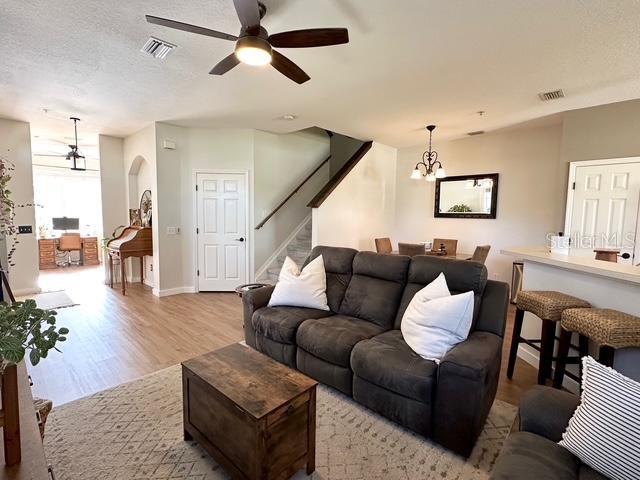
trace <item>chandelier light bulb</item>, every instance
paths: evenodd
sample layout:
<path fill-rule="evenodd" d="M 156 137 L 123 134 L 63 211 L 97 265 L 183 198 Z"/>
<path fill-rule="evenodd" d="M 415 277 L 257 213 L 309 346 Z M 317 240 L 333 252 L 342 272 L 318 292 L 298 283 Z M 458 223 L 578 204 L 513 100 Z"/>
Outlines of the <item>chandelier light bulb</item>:
<path fill-rule="evenodd" d="M 420 180 L 422 177 L 422 175 L 419 169 L 417 168 L 413 170 L 410 176 L 410 179 L 416 180 Z"/>

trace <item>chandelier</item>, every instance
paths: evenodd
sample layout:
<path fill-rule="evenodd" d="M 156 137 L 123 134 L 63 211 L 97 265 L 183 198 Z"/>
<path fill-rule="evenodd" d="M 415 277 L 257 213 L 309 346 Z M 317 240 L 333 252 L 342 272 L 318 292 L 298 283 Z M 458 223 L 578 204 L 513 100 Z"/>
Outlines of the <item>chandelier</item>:
<path fill-rule="evenodd" d="M 436 126 L 434 125 L 429 125 L 425 128 L 429 131 L 429 149 L 423 153 L 422 160 L 416 164 L 415 169 L 411 172 L 410 179 L 419 180 L 423 177 L 429 182 L 433 182 L 438 178 L 446 178 L 446 173 L 441 163 L 438 159 L 438 153 L 432 150 L 432 133 Z M 425 169 L 423 174 L 421 167 Z"/>

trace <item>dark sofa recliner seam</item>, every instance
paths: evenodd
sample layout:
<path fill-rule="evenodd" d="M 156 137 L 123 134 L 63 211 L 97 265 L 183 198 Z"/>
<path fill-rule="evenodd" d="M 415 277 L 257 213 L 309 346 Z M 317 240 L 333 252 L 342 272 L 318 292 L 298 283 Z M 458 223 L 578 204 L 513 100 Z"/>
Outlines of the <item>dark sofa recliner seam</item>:
<path fill-rule="evenodd" d="M 487 279 L 486 267 L 471 262 L 448 264 L 437 262 L 454 262 L 438 258 L 386 256 L 369 253 L 358 254 L 355 250 L 316 246 L 308 259 L 312 259 L 321 254 L 326 255 L 327 282 L 338 281 L 340 285 L 327 286 L 327 295 L 337 294 L 342 297 L 330 299 L 330 303 L 339 304 L 338 314 L 354 315 L 344 311 L 344 302 L 347 297 L 351 283 L 356 276 L 398 284 L 397 298 L 393 299 L 395 310 L 382 333 L 353 344 L 349 356 L 348 367 L 338 365 L 307 352 L 296 344 L 296 367 L 301 368 L 299 361 L 306 355 L 312 356 L 314 371 L 328 380 L 329 384 L 349 393 L 358 401 L 382 415 L 391 415 L 405 427 L 429 436 L 458 453 L 468 456 L 481 430 L 496 393 L 501 351 L 508 301 L 508 286 Z M 425 280 L 441 267 L 448 270 L 454 286 L 474 291 L 474 301 L 479 302 L 474 311 L 474 318 L 469 339 L 458 345 L 466 347 L 462 353 L 476 349 L 472 360 L 485 363 L 478 368 L 444 358 L 429 383 L 423 386 L 423 391 L 428 393 L 426 403 L 355 374 L 353 356 L 358 345 L 376 341 L 377 337 L 399 328 L 399 310 L 406 307 L 403 302 L 407 288 L 418 289 L 425 284 L 409 281 L 410 274 Z M 375 270 L 375 262 L 380 258 L 380 263 L 403 269 L 395 278 L 403 281 L 390 280 L 386 272 L 380 278 L 360 272 L 359 262 L 365 262 L 363 270 L 369 273 Z M 399 369 L 388 374 L 406 376 L 407 382 L 426 377 L 414 376 L 411 372 Z M 371 395 L 383 403 L 375 404 L 361 389 L 372 388 Z M 356 299 L 362 304 L 366 299 L 366 281 L 359 291 L 365 298 Z M 257 310 L 256 306 L 245 305 L 245 313 Z M 424 414 L 430 414 L 428 430 L 424 424 Z M 464 399 L 456 398 L 456 392 L 466 390 Z M 352 384 L 348 389 L 344 383 L 350 374 Z M 404 346 L 395 357 L 402 361 Z M 473 279 L 464 279 L 455 275 L 469 274 Z M 437 418 L 440 410 L 445 417 L 452 414 L 453 418 Z M 340 382 L 340 387 L 331 384 L 331 378 Z M 406 412 L 397 409 L 406 401 Z M 468 402 L 468 396 L 477 397 L 476 402 Z M 491 337 L 474 336 L 474 331 Z M 338 260 L 348 261 L 352 264 L 340 264 Z M 360 320 L 380 325 L 376 322 L 360 318 Z M 328 370 L 325 375 L 322 370 L 324 364 Z M 420 274 L 422 266 L 428 270 Z M 251 297 L 242 300 L 251 303 Z M 483 342 L 492 338 L 488 345 Z M 481 321 L 482 330 L 477 328 Z M 345 286 L 342 281 L 348 278 Z M 447 431 L 450 425 L 452 432 Z"/>

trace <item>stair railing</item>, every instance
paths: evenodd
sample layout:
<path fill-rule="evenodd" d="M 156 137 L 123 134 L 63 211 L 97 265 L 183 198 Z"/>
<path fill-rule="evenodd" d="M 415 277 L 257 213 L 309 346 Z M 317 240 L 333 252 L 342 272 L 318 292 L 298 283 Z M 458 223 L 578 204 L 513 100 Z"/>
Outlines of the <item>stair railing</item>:
<path fill-rule="evenodd" d="M 296 188 L 267 215 L 255 228 L 255 230 L 262 228 L 290 199 L 312 178 L 331 158 L 330 154 L 326 159 L 321 162 Z"/>

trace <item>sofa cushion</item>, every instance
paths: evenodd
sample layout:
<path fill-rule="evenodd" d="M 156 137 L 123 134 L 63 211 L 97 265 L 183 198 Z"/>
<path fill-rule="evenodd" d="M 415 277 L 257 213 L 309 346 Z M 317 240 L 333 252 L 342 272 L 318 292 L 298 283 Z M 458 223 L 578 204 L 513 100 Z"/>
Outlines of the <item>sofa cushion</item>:
<path fill-rule="evenodd" d="M 293 259 L 287 256 L 281 269 L 278 279 L 270 299 L 268 306 L 293 306 L 330 311 L 327 303 L 326 288 L 326 274 L 322 255 L 318 257 L 309 263 L 301 270 Z"/>
<path fill-rule="evenodd" d="M 348 248 L 320 246 L 314 247 L 304 265 L 306 266 L 309 262 L 322 255 L 326 274 L 326 291 L 329 308 L 334 312 L 338 312 L 346 290 L 352 275 L 353 259 L 358 252 L 354 249 Z"/>
<path fill-rule="evenodd" d="M 491 476 L 491 480 L 511 480 L 515 479 L 522 480 L 574 480 L 578 479 L 579 462 L 571 453 L 556 443 L 543 437 L 527 432 L 517 432 L 510 435 L 497 460 Z"/>
<path fill-rule="evenodd" d="M 353 347 L 359 342 L 384 332 L 382 328 L 373 323 L 356 318 L 343 315 L 335 315 L 330 317 L 305 321 L 298 329 L 296 340 L 298 346 L 318 358 L 340 366 L 350 367 L 350 358 Z"/>
<path fill-rule="evenodd" d="M 451 294 L 458 294 L 470 291 L 474 291 L 474 312 L 471 330 L 473 331 L 480 309 L 482 297 L 487 281 L 487 269 L 483 264 L 471 261 L 446 259 L 431 255 L 422 255 L 412 257 L 407 276 L 407 283 L 404 289 L 393 327 L 399 329 L 404 313 L 415 294 L 424 287 L 432 282 L 442 273 L 446 278 L 447 284 Z"/>
<path fill-rule="evenodd" d="M 586 465 L 582 464 L 580 467 L 578 476 L 579 480 L 609 480 L 608 478 Z"/>
<path fill-rule="evenodd" d="M 387 330 L 392 328 L 404 287 L 410 258 L 405 256 L 377 254 L 370 252 L 360 252 L 354 257 L 353 268 L 353 274 L 339 311 L 341 314 L 355 317 L 375 323 Z"/>
<path fill-rule="evenodd" d="M 362 379 L 396 393 L 424 403 L 431 403 L 435 387 L 438 368 L 434 361 L 424 359 L 414 352 L 405 342 L 399 330 L 391 330 L 367 340 L 362 341 L 355 346 L 351 355 L 351 366 L 355 374 Z"/>
<path fill-rule="evenodd" d="M 295 344 L 296 333 L 298 328 L 305 320 L 326 317 L 333 314 L 328 311 L 299 307 L 290 307 L 283 306 L 279 307 L 266 307 L 259 309 L 253 314 L 252 321 L 252 326 L 257 333 L 277 342 L 289 344 Z"/>

